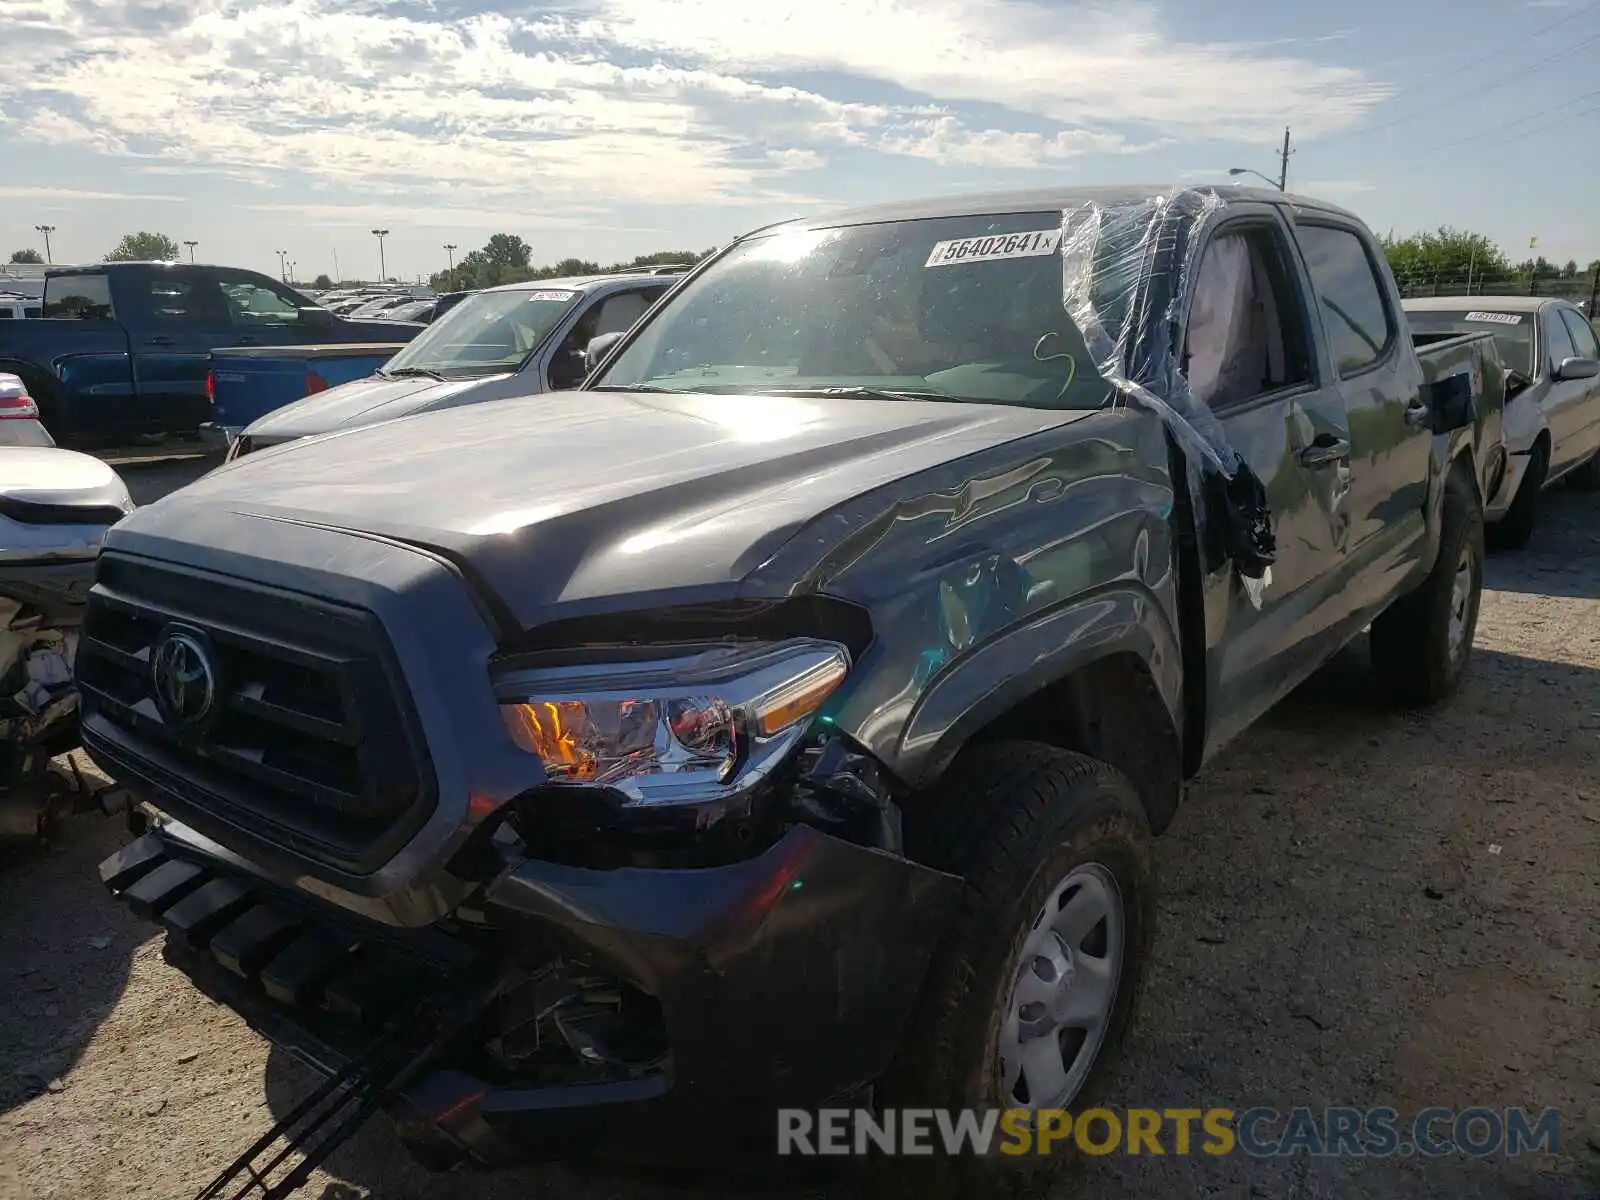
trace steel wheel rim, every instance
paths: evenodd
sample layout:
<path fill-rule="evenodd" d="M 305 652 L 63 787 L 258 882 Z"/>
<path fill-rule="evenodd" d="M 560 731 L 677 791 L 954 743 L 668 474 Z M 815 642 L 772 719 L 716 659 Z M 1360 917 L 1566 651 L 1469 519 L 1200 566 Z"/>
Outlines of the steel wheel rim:
<path fill-rule="evenodd" d="M 1007 992 L 998 1044 L 1002 1103 L 1030 1110 L 1067 1107 L 1082 1089 L 1106 1039 L 1115 1006 L 1126 949 L 1126 912 L 1121 892 L 1111 871 L 1098 863 L 1079 864 L 1057 883 L 1033 920 Z"/>
<path fill-rule="evenodd" d="M 1474 559 L 1470 544 L 1463 548 L 1453 577 L 1448 628 L 1448 647 L 1452 659 L 1459 657 L 1465 645 L 1468 620 L 1470 613 Z"/>

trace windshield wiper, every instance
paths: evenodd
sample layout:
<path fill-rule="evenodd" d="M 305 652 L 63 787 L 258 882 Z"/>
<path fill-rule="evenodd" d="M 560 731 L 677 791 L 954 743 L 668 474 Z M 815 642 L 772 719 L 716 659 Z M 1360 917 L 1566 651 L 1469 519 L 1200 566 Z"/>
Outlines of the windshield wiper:
<path fill-rule="evenodd" d="M 673 389 L 641 384 L 639 385 L 597 385 L 583 390 L 610 392 L 639 392 L 669 394 L 684 394 L 685 389 Z"/>
<path fill-rule="evenodd" d="M 433 369 L 420 367 L 402 367 L 394 370 L 380 370 L 376 373 L 382 377 L 388 379 L 423 377 L 439 381 L 445 381 L 445 376 Z"/>

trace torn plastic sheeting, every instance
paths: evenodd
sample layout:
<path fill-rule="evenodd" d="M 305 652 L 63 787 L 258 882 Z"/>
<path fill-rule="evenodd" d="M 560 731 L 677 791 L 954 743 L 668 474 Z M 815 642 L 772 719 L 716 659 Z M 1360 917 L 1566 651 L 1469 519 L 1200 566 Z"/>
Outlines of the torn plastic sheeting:
<path fill-rule="evenodd" d="M 1222 248 L 1206 265 L 1206 280 L 1196 280 L 1197 237 L 1183 237 L 1181 258 L 1169 263 L 1180 221 L 1192 233 L 1225 204 L 1215 193 L 1189 189 L 1135 203 L 1109 206 L 1093 201 L 1062 213 L 1063 304 L 1083 335 L 1096 369 L 1129 399 L 1160 417 L 1184 451 L 1202 542 L 1208 514 L 1220 520 L 1223 543 L 1241 577 L 1257 582 L 1246 594 L 1257 608 L 1276 554 L 1265 489 L 1231 445 L 1205 399 L 1237 375 L 1239 353 L 1234 334 L 1243 327 L 1248 299 L 1244 285 L 1251 268 L 1244 246 Z M 1182 306 L 1192 291 L 1198 294 L 1189 334 L 1201 345 L 1185 371 L 1166 334 L 1183 318 Z M 1144 285 L 1159 272 L 1172 274 L 1164 297 Z M 1152 302 L 1165 305 L 1161 312 L 1149 311 Z"/>

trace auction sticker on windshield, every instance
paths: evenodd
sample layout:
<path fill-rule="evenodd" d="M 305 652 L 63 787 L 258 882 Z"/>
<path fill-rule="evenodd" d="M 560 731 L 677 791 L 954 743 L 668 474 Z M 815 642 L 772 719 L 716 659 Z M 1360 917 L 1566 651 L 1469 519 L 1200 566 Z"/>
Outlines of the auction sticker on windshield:
<path fill-rule="evenodd" d="M 1474 311 L 1466 313 L 1464 319 L 1470 322 L 1483 322 L 1513 325 L 1521 323 L 1523 317 L 1519 314 Z"/>
<path fill-rule="evenodd" d="M 934 245 L 925 263 L 927 268 L 976 262 L 1051 255 L 1058 250 L 1061 239 L 1061 229 L 1052 229 L 1003 235 L 992 235 L 940 241 Z"/>
<path fill-rule="evenodd" d="M 537 301 L 545 301 L 566 302 L 573 298 L 577 293 L 567 291 L 555 290 L 540 290 L 527 293 L 525 299 L 530 302 Z"/>

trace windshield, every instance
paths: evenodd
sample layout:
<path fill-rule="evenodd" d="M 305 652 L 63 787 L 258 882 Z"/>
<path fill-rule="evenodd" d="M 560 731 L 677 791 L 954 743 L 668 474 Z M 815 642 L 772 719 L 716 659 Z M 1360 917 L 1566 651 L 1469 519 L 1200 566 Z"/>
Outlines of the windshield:
<path fill-rule="evenodd" d="M 803 391 L 839 388 L 929 398 L 1062 408 L 1099 408 L 1109 393 L 1063 305 L 1060 211 L 893 222 L 819 231 L 779 231 L 742 242 L 686 286 L 591 386 L 707 392 Z"/>
<path fill-rule="evenodd" d="M 1529 379 L 1535 378 L 1533 347 L 1533 313 L 1505 313 L 1463 308 L 1458 311 L 1406 312 L 1407 321 L 1413 333 L 1492 333 L 1502 361 L 1506 367 Z"/>
<path fill-rule="evenodd" d="M 467 298 L 423 331 L 385 365 L 383 374 L 430 373 L 452 379 L 516 370 L 541 345 L 568 312 L 579 293 L 564 289 L 523 290 L 478 293 Z"/>

